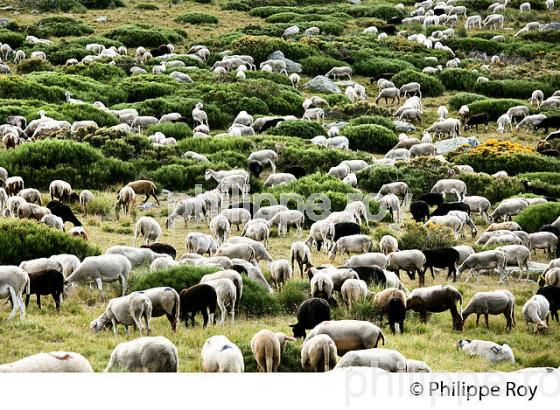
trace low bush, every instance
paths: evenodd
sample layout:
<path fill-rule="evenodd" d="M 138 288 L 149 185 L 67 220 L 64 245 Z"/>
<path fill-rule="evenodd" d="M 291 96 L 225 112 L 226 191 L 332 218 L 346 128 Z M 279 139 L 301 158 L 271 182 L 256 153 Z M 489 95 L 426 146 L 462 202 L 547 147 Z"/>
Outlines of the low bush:
<path fill-rule="evenodd" d="M 136 177 L 132 165 L 112 158 L 106 158 L 97 150 L 87 144 L 64 140 L 52 140 L 48 139 L 28 144 L 23 144 L 14 149 L 0 153 L 0 161 L 11 175 L 20 175 L 28 185 L 40 189 L 47 189 L 51 181 L 57 179 L 62 179 L 67 181 L 75 188 L 101 189 L 111 185 L 128 182 Z"/>
<path fill-rule="evenodd" d="M 396 131 L 396 127 L 391 119 L 380 115 L 365 115 L 350 119 L 349 125 L 354 126 L 354 125 L 375 124 L 380 125 L 394 132 Z"/>
<path fill-rule="evenodd" d="M 32 80 L 26 77 L 13 75 L 9 76 L 4 76 L 0 77 L 0 94 L 4 99 L 25 100 L 32 96 L 36 99 L 48 102 L 61 102 L 65 100 L 64 91 L 61 87 L 50 87 Z"/>
<path fill-rule="evenodd" d="M 380 4 L 375 6 L 367 5 L 360 5 L 349 8 L 345 12 L 354 17 L 373 17 L 378 18 L 383 20 L 387 20 L 393 17 L 404 17 L 404 12 L 400 10 L 395 8 L 393 4 Z"/>
<path fill-rule="evenodd" d="M 146 289 L 154 287 L 167 286 L 174 288 L 178 292 L 199 283 L 203 275 L 218 271 L 220 269 L 209 267 L 203 267 L 183 265 L 183 266 L 152 272 L 147 272 L 133 276 L 131 280 L 131 289 L 135 291 Z M 249 315 L 256 316 L 277 314 L 280 310 L 280 306 L 274 297 L 263 287 L 251 279 L 243 277 L 243 293 L 238 305 L 241 312 Z"/>
<path fill-rule="evenodd" d="M 97 81 L 108 82 L 121 78 L 128 77 L 126 73 L 121 67 L 97 62 L 93 62 L 86 65 L 82 64 L 64 67 L 67 74 L 74 74 L 91 78 Z"/>
<path fill-rule="evenodd" d="M 456 90 L 460 91 L 467 90 L 472 90 L 475 86 L 478 75 L 469 70 L 461 69 L 448 69 L 444 70 L 439 73 L 438 77 L 447 90 Z"/>
<path fill-rule="evenodd" d="M 412 82 L 416 82 L 420 83 L 421 87 L 422 95 L 428 97 L 436 97 L 442 95 L 444 91 L 444 87 L 440 80 L 432 76 L 424 74 L 423 73 L 411 70 L 406 70 L 396 74 L 391 79 L 398 88 L 404 84 Z"/>
<path fill-rule="evenodd" d="M 53 36 L 57 37 L 76 36 L 83 36 L 93 34 L 94 30 L 91 26 L 82 21 L 78 21 L 70 17 L 62 16 L 51 16 L 42 19 L 37 22 L 35 26 L 31 27 L 30 33 L 43 38 Z"/>
<path fill-rule="evenodd" d="M 304 43 L 296 42 L 290 42 L 277 38 L 262 36 L 256 36 L 246 35 L 234 41 L 231 46 L 233 54 L 246 54 L 254 57 L 256 64 L 266 60 L 269 55 L 274 51 L 279 50 L 283 52 L 286 58 L 292 59 L 298 61 L 307 57 L 318 54 L 318 51 L 313 47 Z"/>
<path fill-rule="evenodd" d="M 41 59 L 35 58 L 27 59 L 22 61 L 17 64 L 16 69 L 17 73 L 21 75 L 39 71 L 54 71 L 55 68 L 48 61 Z"/>
<path fill-rule="evenodd" d="M 4 29 L 0 29 L 0 43 L 6 44 L 10 44 L 13 49 L 20 48 L 25 41 L 26 36 L 24 34 Z"/>
<path fill-rule="evenodd" d="M 299 279 L 293 279 L 288 281 L 278 294 L 277 299 L 284 313 L 289 314 L 296 314 L 299 307 L 302 302 L 308 299 L 310 290 L 309 282 L 307 280 Z"/>
<path fill-rule="evenodd" d="M 424 227 L 424 224 L 415 222 L 406 222 L 403 227 L 403 233 L 398 237 L 399 249 L 418 249 L 422 250 L 453 246 L 457 244 L 456 240 L 451 229 L 440 225 L 430 224 Z"/>
<path fill-rule="evenodd" d="M 375 57 L 356 62 L 353 66 L 357 74 L 372 77 L 385 73 L 391 73 L 395 74 L 407 70 L 414 71 L 414 66 L 409 62 L 395 58 L 389 58 Z"/>
<path fill-rule="evenodd" d="M 346 66 L 347 63 L 328 56 L 310 56 L 300 61 L 304 73 L 310 76 L 323 75 L 327 72 L 332 68 L 336 66 Z"/>
<path fill-rule="evenodd" d="M 150 136 L 156 132 L 162 132 L 166 137 L 170 138 L 174 138 L 178 141 L 184 139 L 193 135 L 192 130 L 187 124 L 183 123 L 162 123 L 153 125 L 148 128 L 147 132 Z"/>
<path fill-rule="evenodd" d="M 530 181 L 532 186 L 548 190 L 552 196 L 560 197 L 560 174 L 555 172 L 534 172 L 532 173 L 527 173 L 519 174 L 518 177 L 521 181 L 524 179 Z"/>
<path fill-rule="evenodd" d="M 350 149 L 357 150 L 361 150 L 373 153 L 385 153 L 393 147 L 398 141 L 396 134 L 389 129 L 381 125 L 373 124 L 366 124 L 362 125 L 348 126 L 344 128 L 344 134 L 349 139 Z"/>
<path fill-rule="evenodd" d="M 474 195 L 486 197 L 491 203 L 496 203 L 502 201 L 502 200 L 523 192 L 523 186 L 521 183 L 520 179 L 513 177 L 495 178 L 490 175 L 482 173 L 460 173 L 458 178 L 466 183 L 467 187 L 467 191 L 469 195 Z"/>
<path fill-rule="evenodd" d="M 150 47 L 157 47 L 162 44 L 175 43 L 181 42 L 184 38 L 185 33 L 179 32 L 176 30 L 144 25 L 129 25 L 127 26 L 122 26 L 114 29 L 105 34 L 106 37 L 120 42 L 129 47 L 136 47 L 141 46 Z"/>
<path fill-rule="evenodd" d="M 539 89 L 543 91 L 547 95 L 553 94 L 554 90 L 548 84 L 544 84 L 536 81 L 526 80 L 515 80 L 501 80 L 478 83 L 474 84 L 473 92 L 496 98 L 512 98 L 525 99 L 529 98 L 534 90 Z"/>
<path fill-rule="evenodd" d="M 159 8 L 157 5 L 149 3 L 140 3 L 136 5 L 135 4 L 134 8 L 139 10 L 152 11 L 159 10 Z"/>
<path fill-rule="evenodd" d="M 503 44 L 495 41 L 483 39 L 484 38 L 470 37 L 461 38 L 459 37 L 454 37 L 448 40 L 447 45 L 457 52 L 458 50 L 466 55 L 472 52 L 476 52 L 476 51 L 490 55 L 500 54 L 504 48 Z"/>
<path fill-rule="evenodd" d="M 461 92 L 463 93 L 458 93 L 452 96 L 449 100 L 449 105 L 451 109 L 458 110 L 463 105 L 468 105 L 476 101 L 487 99 L 485 96 L 477 94 L 465 92 Z"/>
<path fill-rule="evenodd" d="M 471 115 L 484 112 L 488 114 L 491 120 L 495 120 L 509 109 L 509 108 L 520 105 L 526 105 L 525 101 L 516 100 L 512 99 L 499 99 L 487 98 L 471 102 L 473 103 L 468 104 L 469 110 Z"/>
<path fill-rule="evenodd" d="M 215 15 L 199 12 L 190 12 L 188 13 L 182 14 L 176 17 L 174 20 L 179 23 L 188 24 L 198 25 L 207 24 L 219 24 L 219 19 Z"/>
<path fill-rule="evenodd" d="M 553 202 L 538 204 L 525 209 L 513 219 L 523 228 L 523 230 L 530 233 L 539 231 L 540 227 L 545 224 L 549 224 L 555 221 L 560 215 L 560 203 Z"/>
<path fill-rule="evenodd" d="M 22 261 L 46 257 L 62 253 L 73 254 L 82 259 L 88 256 L 98 255 L 102 252 L 97 246 L 78 238 L 70 236 L 66 233 L 53 229 L 44 224 L 29 220 L 11 219 L 3 218 L 0 222 L 0 260 L 0 264 L 5 265 L 19 265 Z"/>
<path fill-rule="evenodd" d="M 284 167 L 288 165 L 297 165 L 301 166 L 309 172 L 321 171 L 326 172 L 332 167 L 338 165 L 341 161 L 349 159 L 361 159 L 370 160 L 370 156 L 365 153 L 351 153 L 345 150 L 331 149 L 324 149 L 323 147 L 311 146 L 295 146 L 288 144 L 282 150 L 282 154 L 279 160 L 279 166 Z"/>
<path fill-rule="evenodd" d="M 311 139 L 319 135 L 324 135 L 325 132 L 321 125 L 317 123 L 312 121 L 302 120 L 292 120 L 288 121 L 284 121 L 279 124 L 275 127 L 268 130 L 266 133 L 272 135 L 282 135 L 302 138 L 305 139 Z"/>

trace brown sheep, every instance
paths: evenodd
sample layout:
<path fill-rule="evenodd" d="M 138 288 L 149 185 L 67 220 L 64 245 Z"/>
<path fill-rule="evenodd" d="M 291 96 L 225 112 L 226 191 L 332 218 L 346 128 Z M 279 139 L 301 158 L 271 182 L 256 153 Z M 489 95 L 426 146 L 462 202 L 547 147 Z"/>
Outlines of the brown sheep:
<path fill-rule="evenodd" d="M 44 207 L 34 204 L 26 203 L 21 205 L 18 209 L 17 216 L 20 218 L 36 219 L 34 220 L 40 221 L 46 215 L 52 213 L 48 208 Z"/>
<path fill-rule="evenodd" d="M 406 300 L 407 298 L 405 292 L 399 289 L 395 288 L 387 288 L 375 294 L 374 299 L 374 305 L 384 310 L 389 302 L 391 300 L 396 298 L 402 301 L 406 307 Z"/>
<path fill-rule="evenodd" d="M 294 341 L 296 339 L 281 332 L 274 333 L 267 328 L 256 333 L 251 340 L 251 348 L 260 372 L 277 372 L 281 359 L 281 353 L 287 341 Z"/>
<path fill-rule="evenodd" d="M 137 195 L 147 195 L 143 203 L 147 202 L 151 195 L 156 201 L 159 207 L 159 200 L 156 195 L 156 187 L 154 183 L 148 180 L 139 180 L 128 183 L 127 186 L 132 188 Z"/>
<path fill-rule="evenodd" d="M 11 196 L 16 194 L 23 189 L 24 189 L 24 182 L 22 177 L 16 176 L 11 176 L 13 177 L 8 177 L 5 181 L 5 188 L 7 195 Z"/>

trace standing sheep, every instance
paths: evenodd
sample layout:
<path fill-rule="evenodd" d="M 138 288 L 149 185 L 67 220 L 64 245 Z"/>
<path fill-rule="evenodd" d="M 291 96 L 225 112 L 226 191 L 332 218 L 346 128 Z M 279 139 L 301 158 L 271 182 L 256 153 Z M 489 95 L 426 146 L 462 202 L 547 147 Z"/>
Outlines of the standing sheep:
<path fill-rule="evenodd" d="M 330 336 L 335 343 L 339 354 L 344 354 L 349 351 L 365 349 L 377 347 L 380 340 L 385 344 L 385 338 L 383 333 L 379 327 L 367 321 L 351 320 L 337 320 L 333 321 L 325 321 L 316 326 L 307 336 L 305 340 L 307 341 L 315 336 L 323 334 Z"/>
<path fill-rule="evenodd" d="M 472 314 L 476 314 L 476 325 L 478 327 L 480 315 L 484 315 L 485 322 L 487 329 L 489 328 L 488 321 L 488 315 L 498 315 L 503 314 L 507 320 L 506 329 L 511 331 L 512 326 L 515 322 L 514 312 L 515 306 L 515 299 L 512 293 L 507 290 L 494 290 L 496 291 L 482 292 L 475 293 L 465 308 L 462 312 L 463 320 L 464 321 Z"/>
<path fill-rule="evenodd" d="M 202 348 L 202 367 L 204 372 L 230 372 L 239 373 L 244 371 L 244 365 L 243 356 L 240 349 L 225 336 L 217 335 L 207 339 Z"/>
<path fill-rule="evenodd" d="M 140 235 L 143 237 L 142 244 L 148 244 L 152 242 L 156 242 L 161 235 L 162 231 L 160 225 L 153 217 L 143 216 L 139 218 L 135 225 L 134 232 L 134 243 Z"/>
<path fill-rule="evenodd" d="M 529 329 L 529 325 L 530 323 L 535 325 L 535 332 L 542 332 L 548 328 L 548 323 L 549 311 L 550 305 L 548 301 L 544 296 L 540 295 L 534 295 L 523 305 L 522 312 L 527 329 Z"/>
<path fill-rule="evenodd" d="M 130 372 L 177 372 L 178 369 L 179 357 L 177 349 L 175 345 L 165 337 L 160 336 L 156 337 L 141 337 L 128 342 L 119 343 L 112 352 L 107 366 L 105 372 L 117 372 L 121 371 Z"/>
<path fill-rule="evenodd" d="M 277 259 L 269 264 L 271 278 L 274 285 L 279 292 L 287 281 L 291 278 L 293 273 L 292 268 L 288 260 L 284 259 Z"/>
<path fill-rule="evenodd" d="M 318 372 L 322 371 L 327 372 L 334 368 L 336 365 L 337 350 L 336 345 L 332 338 L 326 334 L 321 334 L 309 339 L 304 342 L 301 349 L 301 364 L 304 371 L 311 371 Z"/>
<path fill-rule="evenodd" d="M 146 334 L 150 335 L 150 327 L 149 322 L 151 318 L 152 306 L 150 299 L 142 292 L 135 292 L 129 295 L 116 298 L 110 300 L 104 313 L 95 320 L 90 323 L 90 328 L 96 332 L 98 332 L 107 326 L 112 325 L 114 334 L 118 335 L 117 325 L 121 324 L 125 326 L 126 335 L 129 336 L 129 326 L 133 326 L 137 328 L 141 336 L 143 329 L 141 321 L 143 317 L 146 327 Z"/>
<path fill-rule="evenodd" d="M 294 341 L 296 339 L 281 332 L 275 333 L 267 329 L 265 329 L 256 333 L 251 340 L 250 344 L 252 353 L 256 360 L 259 371 L 268 373 L 277 372 L 281 361 L 281 354 L 287 341 Z"/>

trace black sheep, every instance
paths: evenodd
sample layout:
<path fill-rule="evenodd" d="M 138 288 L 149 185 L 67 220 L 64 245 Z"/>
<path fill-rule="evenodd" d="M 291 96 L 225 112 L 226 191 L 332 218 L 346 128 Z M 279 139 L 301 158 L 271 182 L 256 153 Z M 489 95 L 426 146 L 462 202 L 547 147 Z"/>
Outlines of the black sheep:
<path fill-rule="evenodd" d="M 360 226 L 359 224 L 352 222 L 342 222 L 334 224 L 334 241 L 336 241 L 340 238 L 361 233 Z"/>
<path fill-rule="evenodd" d="M 61 202 L 56 200 L 51 200 L 46 206 L 51 212 L 53 214 L 61 218 L 65 222 L 71 222 L 75 226 L 82 226 L 82 223 L 78 220 L 69 206 Z"/>
<path fill-rule="evenodd" d="M 195 320 L 194 320 L 196 313 L 201 312 L 203 319 L 203 326 L 207 327 L 209 319 L 209 314 L 213 315 L 216 309 L 217 303 L 217 296 L 216 292 L 212 286 L 205 284 L 197 284 L 187 289 L 183 289 L 180 293 L 180 319 L 185 322 L 185 326 L 188 327 L 190 318 L 194 328 L 195 324 Z"/>
<path fill-rule="evenodd" d="M 550 232 L 554 234 L 558 237 L 560 238 L 560 229 L 554 226 L 549 224 L 544 224 L 546 225 L 542 225 L 539 229 L 538 232 Z"/>
<path fill-rule="evenodd" d="M 385 308 L 388 317 L 389 325 L 393 334 L 398 333 L 404 333 L 404 322 L 406 315 L 406 308 L 402 300 L 398 298 L 392 298 L 387 304 Z"/>
<path fill-rule="evenodd" d="M 64 277 L 62 273 L 56 270 L 46 270 L 32 273 L 29 273 L 30 283 L 30 293 L 26 295 L 26 308 L 29 304 L 31 294 L 37 295 L 36 296 L 38 308 L 41 309 L 41 304 L 40 295 L 52 295 L 53 299 L 54 299 L 57 312 L 60 312 L 61 297 L 64 289 Z"/>
<path fill-rule="evenodd" d="M 402 24 L 402 18 L 400 17 L 393 17 L 387 20 L 387 24 L 398 25 L 398 24 Z"/>
<path fill-rule="evenodd" d="M 262 133 L 269 129 L 274 127 L 281 122 L 286 120 L 282 117 L 278 117 L 280 118 L 273 118 L 268 120 L 261 126 L 259 128 L 255 128 L 255 132 L 260 133 Z"/>
<path fill-rule="evenodd" d="M 560 287 L 554 286 L 545 286 L 539 288 L 536 293 L 536 294 L 544 296 L 548 301 L 550 305 L 549 309 L 553 318 L 559 323 L 559 316 L 557 311 L 560 309 Z"/>
<path fill-rule="evenodd" d="M 250 161 L 248 165 L 249 172 L 254 176 L 258 179 L 264 168 L 260 162 L 258 161 Z"/>
<path fill-rule="evenodd" d="M 438 16 L 442 15 L 447 14 L 445 10 L 446 9 L 440 8 L 434 8 L 433 11 L 434 11 L 434 15 Z"/>
<path fill-rule="evenodd" d="M 527 180 L 524 179 L 520 182 L 522 182 L 525 192 L 530 193 L 532 193 L 536 195 L 549 196 L 553 196 L 553 195 L 548 189 L 534 186 Z"/>
<path fill-rule="evenodd" d="M 452 277 L 454 283 L 456 280 L 456 265 L 460 258 L 459 252 L 455 249 L 451 247 L 441 248 L 426 250 L 422 251 L 426 257 L 426 261 L 424 265 L 424 270 L 421 277 L 425 277 L 426 270 L 430 269 L 433 278 L 435 278 L 434 272 L 434 268 L 448 268 L 448 278 Z"/>
<path fill-rule="evenodd" d="M 428 205 L 433 206 L 437 206 L 443 203 L 444 203 L 444 198 L 443 194 L 439 193 L 428 193 L 420 196 L 417 200 L 418 201 L 423 201 L 427 203 Z"/>
<path fill-rule="evenodd" d="M 312 329 L 321 322 L 331 320 L 331 309 L 328 302 L 320 298 L 310 298 L 301 303 L 298 309 L 297 316 L 297 323 L 293 325 L 289 325 L 292 329 L 294 337 L 299 338 L 306 338 L 306 329 Z"/>
<path fill-rule="evenodd" d="M 301 178 L 307 175 L 307 171 L 302 166 L 296 165 L 288 165 L 290 166 L 286 166 L 283 172 L 292 174 L 293 175 L 297 178 Z"/>
<path fill-rule="evenodd" d="M 474 126 L 477 131 L 478 129 L 478 125 L 480 125 L 484 124 L 486 129 L 488 128 L 489 116 L 487 113 L 479 113 L 473 115 L 469 118 L 467 120 L 465 123 L 464 128 L 466 130 L 473 127 Z"/>
<path fill-rule="evenodd" d="M 446 215 L 451 211 L 461 211 L 465 212 L 470 215 L 470 207 L 468 204 L 461 202 L 447 202 L 441 204 L 434 210 L 430 216 L 442 216 Z"/>
<path fill-rule="evenodd" d="M 357 266 L 350 268 L 355 271 L 358 275 L 360 279 L 365 281 L 369 285 L 379 285 L 385 288 L 386 282 L 386 278 L 385 274 L 382 269 L 376 266 Z"/>
<path fill-rule="evenodd" d="M 177 252 L 175 248 L 171 245 L 165 243 L 161 243 L 157 242 L 156 243 L 141 245 L 142 248 L 148 248 L 152 250 L 153 252 L 162 254 L 166 254 L 170 256 L 174 259 L 176 258 Z"/>
<path fill-rule="evenodd" d="M 539 129 L 544 129 L 547 134 L 550 128 L 552 128 L 558 130 L 560 127 L 560 116 L 552 116 L 544 119 L 540 123 L 536 124 L 534 128 L 538 130 Z M 550 136 L 547 136 L 548 141 Z"/>
<path fill-rule="evenodd" d="M 162 56 L 166 54 L 170 54 L 171 52 L 169 46 L 162 44 L 157 49 L 153 49 L 149 51 L 154 58 Z"/>
<path fill-rule="evenodd" d="M 430 215 L 430 211 L 429 206 L 425 201 L 413 201 L 410 206 L 410 211 L 413 217 L 416 222 L 423 222 L 428 219 Z"/>

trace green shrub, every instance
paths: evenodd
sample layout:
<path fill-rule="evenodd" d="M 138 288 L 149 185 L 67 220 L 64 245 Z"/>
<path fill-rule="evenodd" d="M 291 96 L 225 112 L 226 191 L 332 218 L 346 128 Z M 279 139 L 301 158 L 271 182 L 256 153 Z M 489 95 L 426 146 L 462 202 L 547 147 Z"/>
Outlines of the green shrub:
<path fill-rule="evenodd" d="M 298 279 L 293 279 L 288 281 L 278 294 L 277 299 L 284 313 L 289 314 L 296 314 L 301 303 L 309 297 L 310 288 L 308 280 Z"/>
<path fill-rule="evenodd" d="M 250 11 L 251 7 L 246 0 L 228 0 L 226 3 L 221 6 L 223 10 L 227 10 L 246 11 Z"/>
<path fill-rule="evenodd" d="M 133 8 L 140 10 L 152 11 L 159 10 L 159 8 L 157 5 L 149 3 L 140 3 L 134 6 L 136 7 Z"/>
<path fill-rule="evenodd" d="M 540 227 L 545 224 L 550 224 L 556 220 L 560 215 L 560 203 L 550 202 L 549 203 L 537 204 L 525 209 L 513 219 L 523 228 L 523 230 L 530 233 L 539 231 Z"/>
<path fill-rule="evenodd" d="M 54 71 L 55 68 L 47 61 L 42 59 L 36 58 L 27 59 L 19 62 L 16 68 L 17 73 L 21 75 L 39 71 Z"/>
<path fill-rule="evenodd" d="M 266 134 L 275 135 L 282 135 L 302 138 L 305 139 L 311 139 L 319 135 L 324 135 L 325 132 L 321 125 L 315 122 L 303 120 L 292 120 L 288 121 L 283 121 L 277 126 L 268 130 Z"/>
<path fill-rule="evenodd" d="M 65 67 L 66 74 L 74 74 L 91 78 L 97 81 L 108 82 L 122 78 L 127 77 L 126 72 L 119 66 L 96 62 L 93 62 L 86 65 L 81 64 Z"/>
<path fill-rule="evenodd" d="M 373 17 L 378 18 L 383 20 L 387 20 L 393 17 L 404 17 L 404 12 L 395 8 L 393 4 L 382 4 L 374 6 L 368 5 L 363 5 L 355 6 L 345 10 L 348 14 L 354 17 Z"/>
<path fill-rule="evenodd" d="M 179 23 L 197 25 L 208 24 L 219 24 L 219 19 L 215 16 L 210 14 L 198 12 L 191 12 L 183 14 L 177 16 L 174 20 Z"/>
<path fill-rule="evenodd" d="M 131 289 L 135 291 L 142 290 L 154 287 L 167 286 L 174 288 L 178 292 L 199 283 L 203 275 L 218 271 L 219 269 L 211 267 L 204 267 L 184 265 L 178 267 L 152 272 L 147 272 L 133 276 L 131 280 Z M 266 291 L 266 289 L 253 280 L 245 277 L 243 279 L 243 293 L 239 305 L 240 311 L 248 315 L 266 315 L 277 314 L 280 310 L 280 306 L 271 294 Z"/>
<path fill-rule="evenodd" d="M 398 141 L 398 140 L 394 132 L 389 129 L 377 124 L 363 124 L 365 125 L 348 126 L 344 128 L 344 134 L 349 139 L 350 149 L 357 150 L 362 150 L 374 153 L 384 153 L 391 149 Z"/>
<path fill-rule="evenodd" d="M 79 0 L 83 5 L 89 9 L 103 9 L 119 7 L 123 7 L 124 5 L 122 0 Z"/>
<path fill-rule="evenodd" d="M 532 186 L 548 190 L 553 196 L 560 196 L 560 174 L 555 172 L 534 172 L 532 173 L 527 173 L 519 174 L 518 177 L 520 180 L 524 179 L 530 181 Z"/>
<path fill-rule="evenodd" d="M 380 125 L 394 132 L 396 131 L 396 127 L 391 119 L 380 115 L 365 115 L 350 119 L 349 125 L 353 126 L 356 125 L 371 124 L 375 124 Z"/>
<path fill-rule="evenodd" d="M 51 102 L 60 102 L 65 100 L 64 91 L 61 87 L 49 87 L 25 77 L 13 75 L 11 76 L 4 76 L 0 77 L 0 94 L 3 98 L 19 100 L 24 100 L 32 96 L 36 99 Z"/>
<path fill-rule="evenodd" d="M 354 68 L 357 74 L 372 77 L 385 73 L 390 73 L 395 74 L 407 70 L 413 71 L 414 67 L 412 63 L 394 58 L 389 58 L 375 57 L 365 60 L 359 61 L 354 64 Z"/>
<path fill-rule="evenodd" d="M 548 84 L 544 84 L 536 81 L 524 80 L 510 80 L 505 80 L 491 81 L 484 83 L 476 83 L 473 90 L 477 93 L 496 98 L 514 98 L 525 99 L 529 98 L 535 89 L 540 89 L 547 95 L 551 94 L 554 90 Z"/>
<path fill-rule="evenodd" d="M 187 124 L 183 123 L 161 123 L 150 126 L 147 131 L 149 135 L 153 134 L 158 131 L 163 133 L 166 137 L 171 138 L 175 138 L 177 141 L 193 136 L 191 128 Z"/>
<path fill-rule="evenodd" d="M 55 254 L 66 253 L 75 255 L 82 259 L 88 256 L 97 255 L 101 253 L 100 249 L 96 246 L 79 238 L 72 237 L 65 233 L 51 228 L 35 221 L 3 218 L 0 222 L 0 260 L 0 264 L 5 265 L 18 265 L 23 261 L 37 258 L 48 257 Z"/>
<path fill-rule="evenodd" d="M 329 149 L 324 149 L 323 147 L 305 146 L 299 147 L 288 145 L 283 148 L 278 166 L 297 165 L 301 166 L 309 172 L 322 171 L 326 172 L 332 167 L 338 165 L 341 161 L 349 159 L 370 159 L 370 157 L 361 152 L 358 156 L 345 150 Z"/>
<path fill-rule="evenodd" d="M 523 186 L 518 178 L 511 177 L 499 178 L 495 178 L 488 174 L 476 173 L 462 173 L 457 177 L 467 184 L 467 191 L 470 195 L 474 195 L 486 197 L 491 203 L 496 203 L 524 191 L 523 190 Z"/>
<path fill-rule="evenodd" d="M 110 216 L 114 211 L 114 202 L 113 200 L 103 196 L 96 195 L 92 201 L 87 204 L 87 211 L 88 215 L 100 216 L 104 218 Z M 115 224 L 111 223 L 110 225 L 112 226 Z"/>
<path fill-rule="evenodd" d="M 184 38 L 184 33 L 180 33 L 176 30 L 162 28 L 143 25 L 130 25 L 128 26 L 122 26 L 114 29 L 105 34 L 106 37 L 120 42 L 128 47 L 149 46 L 157 47 L 162 44 L 181 42 Z"/>
<path fill-rule="evenodd" d="M 508 154 L 490 153 L 487 152 L 477 153 L 468 152 L 457 156 L 453 159 L 455 163 L 470 165 L 477 171 L 492 174 L 502 170 L 506 171 L 510 175 L 516 175 L 521 173 L 534 172 L 538 172 L 545 170 L 552 172 L 560 172 L 560 160 L 555 158 L 542 156 L 538 154 L 524 153 L 512 153 Z"/>
<path fill-rule="evenodd" d="M 447 69 L 440 72 L 438 76 L 440 80 L 447 90 L 457 90 L 461 91 L 466 90 L 472 90 L 475 86 L 478 75 L 469 70 L 461 69 Z"/>
<path fill-rule="evenodd" d="M 115 159 L 106 158 L 97 150 L 87 144 L 64 140 L 46 140 L 21 145 L 14 149 L 0 153 L 0 161 L 11 175 L 20 175 L 28 185 L 40 189 L 46 189 L 53 179 L 62 179 L 67 181 L 75 188 L 101 189 L 111 185 L 128 182 L 135 177 L 135 173 L 131 165 Z"/>
<path fill-rule="evenodd" d="M 327 72 L 332 68 L 336 66 L 346 66 L 348 63 L 326 56 L 310 56 L 300 61 L 304 73 L 310 76 L 323 75 Z"/>
<path fill-rule="evenodd" d="M 532 31 L 522 34 L 521 37 L 524 41 L 531 42 L 546 42 L 556 44 L 560 41 L 560 32 L 557 30 L 538 30 L 536 31 Z"/>
<path fill-rule="evenodd" d="M 457 37 L 453 37 L 448 41 L 447 45 L 457 52 L 460 51 L 467 55 L 472 52 L 476 51 L 484 53 L 491 55 L 500 54 L 503 49 L 503 44 L 495 41 L 483 39 L 484 38 L 471 37 L 461 38 Z"/>
<path fill-rule="evenodd" d="M 13 49 L 20 48 L 25 41 L 25 36 L 24 34 L 4 29 L 0 29 L 0 43 L 4 43 L 9 44 Z"/>
<path fill-rule="evenodd" d="M 86 12 L 86 7 L 78 0 L 20 0 L 20 4 L 24 7 L 28 9 L 34 10 L 38 10 L 44 12 L 51 12 L 59 10 L 66 12 L 72 11 L 73 12 Z"/>
<path fill-rule="evenodd" d="M 233 53 L 238 54 L 246 54 L 254 57 L 256 64 L 266 60 L 269 55 L 274 51 L 279 50 L 283 52 L 286 58 L 296 60 L 300 60 L 310 56 L 318 54 L 317 50 L 313 47 L 304 43 L 290 42 L 281 39 L 264 36 L 252 36 L 248 35 L 234 41 L 231 46 Z"/>
<path fill-rule="evenodd" d="M 292 12 L 285 12 L 281 13 L 277 13 L 269 16 L 264 19 L 268 23 L 288 23 L 292 22 L 295 18 L 302 16 L 303 15 L 298 13 Z"/>
<path fill-rule="evenodd" d="M 443 94 L 444 90 L 443 84 L 435 77 L 411 70 L 407 70 L 400 72 L 394 76 L 391 79 L 395 84 L 398 88 L 404 84 L 412 82 L 416 82 L 420 83 L 421 87 L 422 95 L 428 97 L 434 97 L 439 96 Z"/>
<path fill-rule="evenodd" d="M 488 98 L 482 95 L 472 93 L 462 92 L 463 93 L 458 93 L 452 96 L 449 100 L 449 105 L 451 109 L 458 110 L 463 105 L 468 105 L 476 101 L 483 100 Z"/>
<path fill-rule="evenodd" d="M 457 242 L 450 228 L 444 227 L 440 225 L 430 224 L 425 227 L 422 223 L 412 222 L 405 222 L 403 232 L 398 238 L 399 244 L 399 249 L 418 249 L 422 250 L 453 246 L 457 244 Z"/>
<path fill-rule="evenodd" d="M 527 104 L 523 101 L 511 99 L 498 99 L 486 98 L 486 99 L 475 101 L 469 104 L 468 103 L 469 111 L 471 115 L 479 113 L 486 112 L 489 116 L 491 120 L 495 120 L 509 109 L 509 108 L 520 105 L 524 105 Z"/>
<path fill-rule="evenodd" d="M 70 17 L 62 16 L 51 16 L 39 20 L 33 28 L 29 31 L 38 37 L 48 37 L 53 36 L 57 37 L 76 36 L 81 36 L 93 34 L 94 30 L 93 28 L 84 22 L 78 21 Z"/>

